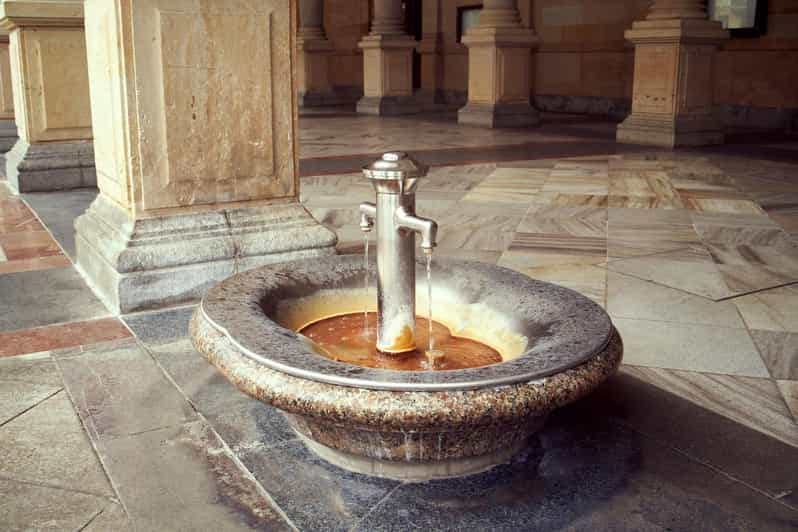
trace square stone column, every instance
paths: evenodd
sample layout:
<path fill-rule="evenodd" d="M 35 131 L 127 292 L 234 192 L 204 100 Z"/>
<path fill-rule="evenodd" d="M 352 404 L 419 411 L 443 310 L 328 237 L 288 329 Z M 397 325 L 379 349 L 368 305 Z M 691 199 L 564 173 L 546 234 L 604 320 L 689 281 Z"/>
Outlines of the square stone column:
<path fill-rule="evenodd" d="M 332 88 L 329 78 L 329 67 L 330 57 L 333 51 L 333 45 L 326 37 L 323 27 L 323 0 L 299 0 L 299 22 L 297 44 L 297 82 L 299 107 L 314 107 L 328 105 L 335 105 L 339 102 Z"/>
<path fill-rule="evenodd" d="M 15 117 L 19 139 L 6 156 L 6 172 L 10 184 L 19 192 L 56 190 L 96 185 L 94 166 L 85 38 L 83 28 L 83 0 L 55 0 L 46 2 L 29 0 L 4 0 L 0 6 L 0 27 L 10 33 L 10 59 Z"/>
<path fill-rule="evenodd" d="M 333 254 L 337 236 L 316 222 L 299 202 L 295 82 L 294 77 L 296 4 L 282 0 L 115 0 L 86 1 L 86 38 L 89 49 L 104 52 L 90 55 L 89 77 L 96 135 L 95 154 L 100 195 L 76 224 L 77 266 L 110 308 L 123 313 L 197 301 L 209 286 L 239 271 L 268 263 Z"/>
<path fill-rule="evenodd" d="M 13 100 L 13 93 L 11 77 L 9 36 L 7 32 L 0 31 L 0 156 L 4 156 L 6 152 L 10 150 L 18 139 L 14 113 Z M 5 165 L 3 164 L 0 170 L 5 174 Z"/>
<path fill-rule="evenodd" d="M 404 32 L 402 8 L 401 0 L 374 0 L 374 11 L 370 32 L 357 44 L 363 51 L 364 69 L 364 96 L 357 103 L 357 113 L 379 115 L 397 115 L 417 113 L 421 109 L 413 97 L 412 74 L 412 57 L 417 41 Z"/>
<path fill-rule="evenodd" d="M 469 64 L 468 103 L 458 111 L 458 123 L 497 127 L 516 127 L 534 125 L 539 122 L 538 113 L 530 103 L 531 52 L 538 41 L 531 29 L 522 26 L 515 0 L 485 0 L 479 25 L 463 36 L 462 42 L 468 48 Z"/>
<path fill-rule="evenodd" d="M 632 106 L 632 112 L 617 128 L 616 139 L 620 142 L 669 147 L 718 144 L 723 142 L 723 132 L 713 113 L 713 61 L 718 45 L 729 36 L 719 22 L 708 20 L 704 2 L 700 0 L 656 0 L 646 20 L 635 22 L 631 30 L 625 31 L 625 38 L 635 45 L 635 59 Z"/>

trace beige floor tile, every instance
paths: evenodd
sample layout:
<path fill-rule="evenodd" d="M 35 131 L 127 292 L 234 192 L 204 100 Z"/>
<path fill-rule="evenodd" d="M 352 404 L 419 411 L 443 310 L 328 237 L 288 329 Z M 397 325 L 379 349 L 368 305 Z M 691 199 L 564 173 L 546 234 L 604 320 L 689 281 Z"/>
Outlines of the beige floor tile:
<path fill-rule="evenodd" d="M 624 366 L 623 371 L 700 406 L 779 440 L 790 445 L 798 447 L 798 429 L 775 384 L 769 379 L 754 378 L 640 367 Z"/>
<path fill-rule="evenodd" d="M 607 279 L 607 309 L 613 316 L 691 324 L 709 325 L 741 329 L 746 328 L 734 304 L 726 301 L 719 302 L 615 272 L 609 272 Z"/>
<path fill-rule="evenodd" d="M 798 332 L 798 287 L 794 286 L 777 288 L 735 298 L 734 302 L 750 329 L 777 331 Z"/>
<path fill-rule="evenodd" d="M 613 316 L 613 320 L 624 341 L 624 361 L 628 364 L 652 367 L 743 376 L 768 378 L 769 374 L 747 331 L 742 329 L 665 322 L 623 318 Z"/>
<path fill-rule="evenodd" d="M 688 207 L 697 211 L 707 212 L 741 214 L 750 214 L 766 216 L 766 214 L 759 205 L 752 201 L 746 200 L 722 199 L 710 199 L 688 198 L 685 202 Z"/>
<path fill-rule="evenodd" d="M 772 377 L 778 379 L 798 380 L 798 334 L 794 333 L 772 331 L 750 330 L 751 335 Z"/>

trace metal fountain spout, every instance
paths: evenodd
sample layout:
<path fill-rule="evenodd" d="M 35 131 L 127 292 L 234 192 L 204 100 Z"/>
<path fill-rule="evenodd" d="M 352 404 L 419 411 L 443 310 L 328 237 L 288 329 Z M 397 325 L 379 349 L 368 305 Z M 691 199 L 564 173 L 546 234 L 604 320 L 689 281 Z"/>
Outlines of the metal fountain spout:
<path fill-rule="evenodd" d="M 429 255 L 436 245 L 437 225 L 435 221 L 415 215 L 415 193 L 419 179 L 427 175 L 427 168 L 403 152 L 388 152 L 375 162 L 363 168 L 364 175 L 371 180 L 376 192 L 376 204 L 367 202 L 360 205 L 361 220 L 360 227 L 365 232 L 369 232 L 376 224 L 378 314 L 377 337 L 377 347 L 381 352 L 400 353 L 414 350 L 416 346 L 415 337 L 415 233 L 421 234 L 421 249 Z"/>

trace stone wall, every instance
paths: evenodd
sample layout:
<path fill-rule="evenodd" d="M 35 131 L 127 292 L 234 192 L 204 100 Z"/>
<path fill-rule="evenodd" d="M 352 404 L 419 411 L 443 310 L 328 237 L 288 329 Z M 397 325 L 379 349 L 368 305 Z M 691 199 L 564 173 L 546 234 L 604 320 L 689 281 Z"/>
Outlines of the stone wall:
<path fill-rule="evenodd" d="M 519 0 L 519 9 L 525 25 L 533 27 L 539 39 L 530 81 L 531 93 L 537 107 L 546 110 L 601 114 L 621 118 L 629 112 L 633 78 L 634 50 L 623 38 L 623 32 L 631 27 L 633 21 L 644 18 L 650 1 L 644 0 Z M 788 125 L 798 110 L 798 0 L 769 0 L 768 27 L 766 36 L 755 38 L 734 37 L 723 44 L 715 62 L 714 96 L 718 114 L 725 125 L 780 127 Z M 358 39 L 368 31 L 368 0 L 325 0 L 325 29 L 336 50 L 332 60 L 332 78 L 337 90 L 354 91 L 362 90 L 362 56 L 356 45 Z M 457 7 L 480 5 L 482 0 L 424 0 L 425 15 L 435 2 L 439 2 L 438 21 L 440 64 L 437 83 L 437 99 L 446 103 L 465 104 L 468 84 L 468 60 L 466 47 L 457 42 Z"/>

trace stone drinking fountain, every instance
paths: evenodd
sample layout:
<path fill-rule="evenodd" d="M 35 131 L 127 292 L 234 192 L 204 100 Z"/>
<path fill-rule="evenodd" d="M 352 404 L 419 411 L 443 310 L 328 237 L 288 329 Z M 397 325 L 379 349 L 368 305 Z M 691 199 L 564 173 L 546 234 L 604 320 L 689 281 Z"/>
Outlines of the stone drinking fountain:
<path fill-rule="evenodd" d="M 544 423 L 549 413 L 590 393 L 617 370 L 622 358 L 622 342 L 604 309 L 576 292 L 493 265 L 459 260 L 431 259 L 436 243 L 437 224 L 415 215 L 415 192 L 427 169 L 403 153 L 389 153 L 363 170 L 376 189 L 376 203 L 360 205 L 363 232 L 376 231 L 376 261 L 351 255 L 277 264 L 239 273 L 209 290 L 192 319 L 190 329 L 195 348 L 244 392 L 281 410 L 297 435 L 312 451 L 337 466 L 364 474 L 414 481 L 474 474 L 509 460 Z M 415 261 L 415 234 L 420 234 L 427 261 Z M 428 321 L 416 313 L 417 302 L 434 318 Z"/>

